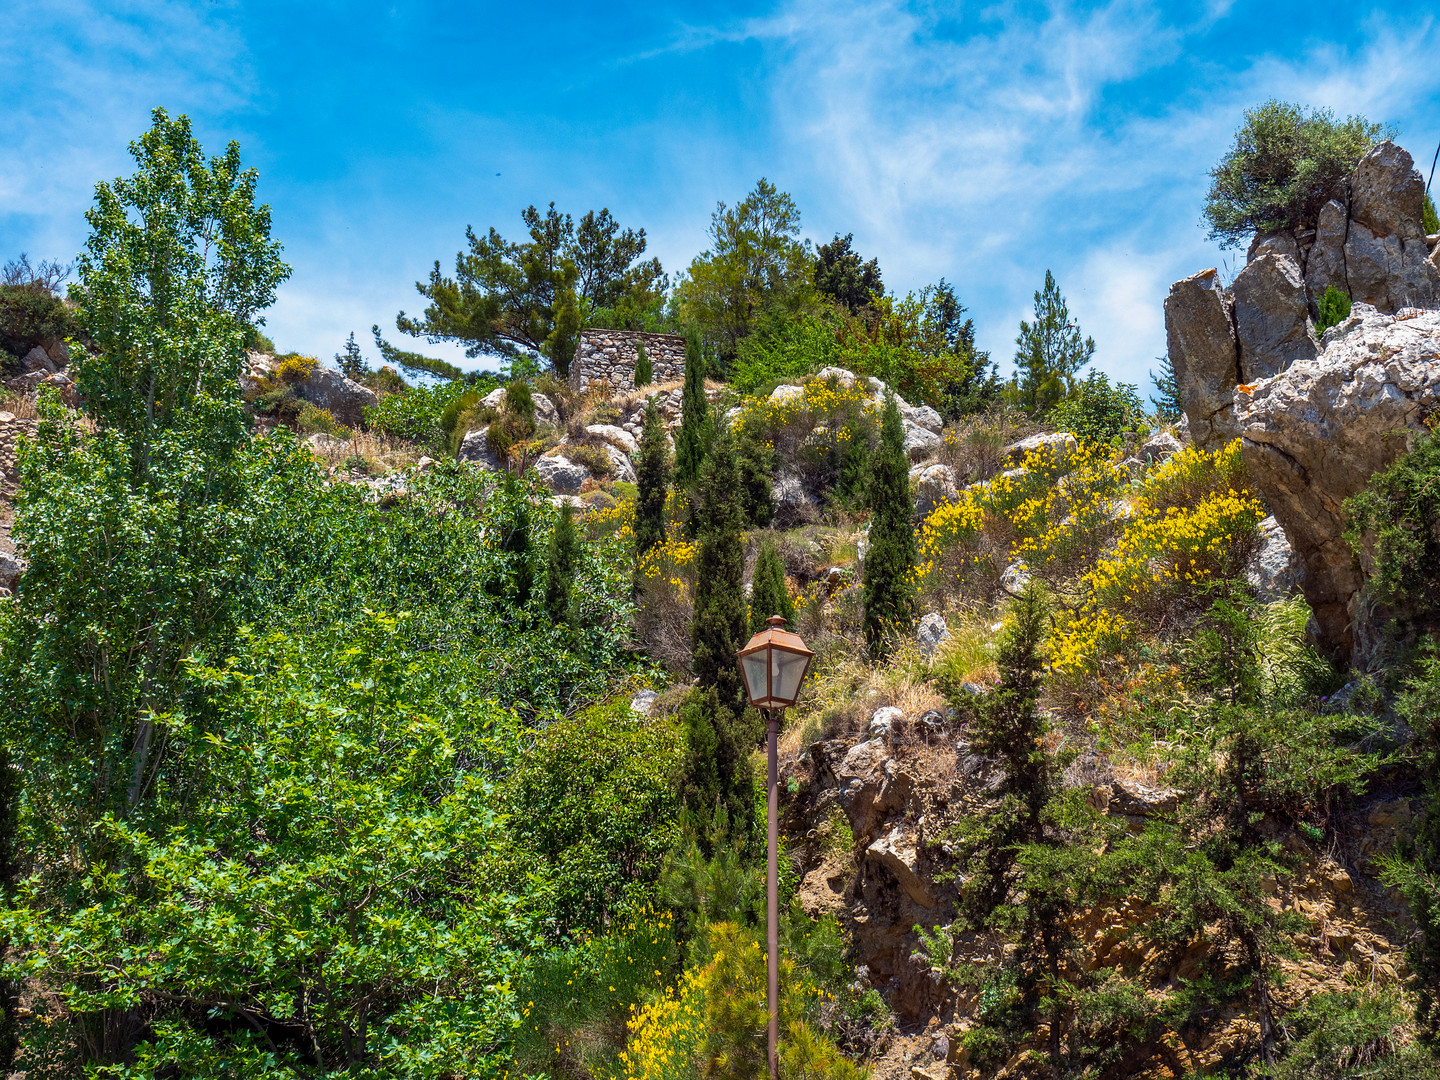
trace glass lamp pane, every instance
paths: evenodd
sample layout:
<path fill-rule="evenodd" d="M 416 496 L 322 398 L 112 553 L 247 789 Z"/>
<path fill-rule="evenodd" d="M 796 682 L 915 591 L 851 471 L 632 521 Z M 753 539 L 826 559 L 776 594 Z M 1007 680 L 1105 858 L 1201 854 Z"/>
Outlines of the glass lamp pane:
<path fill-rule="evenodd" d="M 809 658 L 804 655 L 777 648 L 771 650 L 772 693 L 775 698 L 782 700 L 788 704 L 792 704 L 797 696 L 800 683 L 806 670 Z"/>
<path fill-rule="evenodd" d="M 742 675 L 746 684 L 747 694 L 751 701 L 764 700 L 767 696 L 767 650 L 761 650 L 741 658 Z"/>

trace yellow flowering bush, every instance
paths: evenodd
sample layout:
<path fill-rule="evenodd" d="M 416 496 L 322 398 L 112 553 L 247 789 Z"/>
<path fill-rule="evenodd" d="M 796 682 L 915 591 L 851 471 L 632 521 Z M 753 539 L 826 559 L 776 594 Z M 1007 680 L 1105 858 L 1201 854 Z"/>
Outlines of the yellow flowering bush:
<path fill-rule="evenodd" d="M 672 1080 L 765 1075 L 766 957 L 759 940 L 744 928 L 730 922 L 710 926 L 706 940 L 713 957 L 706 963 L 686 971 L 677 986 L 652 1003 L 636 1011 L 629 1024 L 630 1038 L 616 1080 Z M 832 1042 L 804 1016 L 823 993 L 808 974 L 798 971 L 793 960 L 782 953 L 780 968 L 781 1076 L 862 1080 L 866 1072 L 840 1054 Z"/>
<path fill-rule="evenodd" d="M 1111 449 L 1101 444 L 1071 443 L 1042 446 L 1026 455 L 1019 468 L 965 490 L 958 501 L 940 506 L 922 524 L 917 577 L 934 585 L 955 584 L 992 591 L 1006 566 L 1016 561 L 1040 576 L 1058 580 L 1094 558 L 1113 536 L 1119 515 L 1115 500 L 1130 487 L 1128 473 L 1113 461 Z"/>
<path fill-rule="evenodd" d="M 854 487 L 852 474 L 863 464 L 873 441 L 878 423 L 876 404 L 860 384 L 848 389 L 833 378 L 825 380 L 813 379 L 804 384 L 802 393 L 785 399 L 755 398 L 745 400 L 732 423 L 739 440 L 772 450 L 783 467 L 798 469 L 815 488 Z"/>
<path fill-rule="evenodd" d="M 1098 561 L 1084 579 L 1088 595 L 1082 607 L 1060 628 L 1052 645 L 1054 667 L 1061 676 L 1079 677 L 1097 670 L 1104 657 L 1121 652 L 1139 629 L 1152 627 L 1178 604 L 1196 596 L 1210 580 L 1239 575 L 1252 554 L 1264 508 L 1247 484 L 1238 441 L 1212 453 L 1193 447 L 1176 454 L 1148 477 L 1133 504 L 1133 513 L 1114 551 Z"/>

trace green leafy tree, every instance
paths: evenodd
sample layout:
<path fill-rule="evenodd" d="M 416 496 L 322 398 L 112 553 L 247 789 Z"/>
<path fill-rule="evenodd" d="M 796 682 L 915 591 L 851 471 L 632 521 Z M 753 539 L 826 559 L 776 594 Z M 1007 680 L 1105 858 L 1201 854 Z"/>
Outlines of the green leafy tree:
<path fill-rule="evenodd" d="M 397 315 L 397 329 L 431 342 L 452 340 L 465 346 L 467 356 L 494 355 L 509 358 L 544 356 L 560 376 L 567 374 L 579 330 L 589 309 L 614 307 L 628 295 L 644 308 L 667 284 L 658 259 L 641 260 L 647 244 L 644 230 L 622 229 L 607 210 L 586 213 L 578 223 L 551 204 L 543 214 L 532 205 L 521 214 L 530 239 L 520 243 L 507 242 L 493 226 L 484 237 L 467 228 L 468 251 L 457 253 L 454 278 L 445 276 L 437 260 L 428 280 L 415 286 L 428 303 L 420 318 Z"/>
<path fill-rule="evenodd" d="M 561 509 L 548 546 L 545 593 L 545 604 L 547 615 L 555 624 L 572 622 L 572 593 L 579 556 L 579 541 L 573 519 L 574 509 L 568 502 Z"/>
<path fill-rule="evenodd" d="M 270 208 L 256 203 L 257 172 L 242 167 L 238 143 L 231 142 L 223 155 L 206 159 L 185 115 L 171 120 L 163 108 L 154 110 L 152 128 L 129 147 L 138 172 L 95 187 L 95 202 L 86 215 L 91 231 L 78 262 L 79 281 L 72 291 L 77 319 L 94 345 L 77 363 L 76 381 L 91 414 L 101 426 L 123 433 L 134 445 L 138 464 L 143 465 L 146 442 L 158 432 L 192 420 L 229 431 L 232 442 L 240 437 L 237 381 L 244 358 L 243 347 L 252 320 L 274 301 L 275 289 L 291 272 L 280 258 L 280 245 L 270 237 Z"/>
<path fill-rule="evenodd" d="M 634 530 L 637 561 L 666 539 L 665 507 L 670 484 L 671 468 L 664 425 L 653 397 L 646 405 L 636 467 L 637 479 Z"/>
<path fill-rule="evenodd" d="M 1210 229 L 1209 239 L 1219 240 L 1223 248 L 1244 246 L 1253 234 L 1271 234 L 1313 227 L 1325 202 L 1337 194 L 1367 150 L 1392 132 L 1357 115 L 1338 122 L 1330 111 L 1272 100 L 1247 111 L 1230 150 L 1210 172 L 1211 182 L 1203 212 Z"/>
<path fill-rule="evenodd" d="M 887 651 L 887 635 L 905 631 L 913 617 L 913 586 L 911 577 L 916 551 L 903 430 L 895 395 L 887 391 L 878 448 L 873 459 L 867 494 L 867 505 L 871 515 L 868 546 L 863 567 L 864 628 L 868 649 L 877 657 Z"/>
<path fill-rule="evenodd" d="M 1043 415 L 1066 395 L 1074 385 L 1076 374 L 1092 360 L 1095 349 L 1093 338 L 1082 338 L 1078 324 L 1072 322 L 1068 308 L 1051 272 L 1047 270 L 1043 289 L 1034 293 L 1034 322 L 1021 321 L 1015 358 L 1016 375 L 1010 386 L 1010 395 L 1015 404 L 1036 416 Z"/>
<path fill-rule="evenodd" d="M 352 330 L 347 339 L 343 351 L 335 356 L 338 368 L 348 379 L 359 380 L 370 371 L 369 366 L 363 357 Z"/>
<path fill-rule="evenodd" d="M 692 512 L 695 521 L 698 547 L 692 628 L 692 668 L 702 689 L 715 688 L 722 706 L 743 708 L 743 689 L 735 657 L 747 639 L 748 616 L 743 591 L 744 551 L 741 533 L 744 526 L 733 442 L 729 433 L 722 437 L 705 461 Z"/>
<path fill-rule="evenodd" d="M 636 342 L 636 357 L 634 373 L 634 384 L 637 388 L 649 385 L 654 381 L 653 365 L 642 340 Z"/>
<path fill-rule="evenodd" d="M 1143 405 L 1133 384 L 1117 383 L 1112 386 L 1104 373 L 1092 370 L 1086 379 L 1077 381 L 1070 394 L 1060 401 L 1047 418 L 1058 430 L 1071 432 L 1079 439 L 1104 442 L 1110 442 L 1119 438 L 1124 431 L 1144 431 L 1142 413 Z"/>
<path fill-rule="evenodd" d="M 478 1075 L 498 1075 L 518 1009 L 511 983 L 532 930 L 518 899 L 469 882 L 477 856 L 503 837 L 488 785 L 466 775 L 456 735 L 414 700 L 406 666 L 395 662 L 399 622 L 375 615 L 316 640 L 273 635 L 250 641 L 221 668 L 194 664 L 188 673 L 195 713 L 165 718 L 183 810 L 168 829 L 112 817 L 104 827 L 123 873 L 90 862 L 79 868 L 67 904 L 52 905 L 29 891 L 13 914 L 19 944 L 37 976 L 64 998 L 89 1066 L 116 1065 L 137 1078 L 281 1075 L 443 1077 L 462 1059 Z M 492 709 L 478 717 L 469 753 L 495 752 L 501 745 L 486 731 L 504 720 Z M 121 1039 L 110 1017 L 128 1020 Z"/>
<path fill-rule="evenodd" d="M 793 199 L 763 177 L 749 194 L 733 208 L 719 202 L 709 228 L 710 247 L 694 259 L 677 289 L 676 302 L 683 318 L 701 327 L 725 363 L 735 356 L 740 342 L 752 332 L 760 315 L 774 306 L 793 311 L 804 305 L 811 294 L 811 280 L 814 261 L 809 242 L 799 240 L 801 215 Z"/>
<path fill-rule="evenodd" d="M 764 629 L 768 618 L 775 615 L 782 616 L 788 623 L 794 620 L 794 605 L 786 582 L 785 567 L 773 540 L 767 538 L 761 544 L 752 576 L 752 586 L 750 598 L 750 633 L 754 634 Z"/>
<path fill-rule="evenodd" d="M 1153 371 L 1149 372 L 1149 377 L 1154 384 L 1159 396 L 1150 398 L 1157 416 L 1162 420 L 1170 422 L 1177 422 L 1184 413 L 1183 403 L 1173 362 L 1168 354 L 1158 359 L 1161 366 L 1158 375 Z"/>
<path fill-rule="evenodd" d="M 1329 284 L 1318 303 L 1318 318 L 1315 325 L 1316 332 L 1320 334 L 1343 321 L 1350 315 L 1352 303 L 1348 294 L 1338 288 L 1333 284 Z"/>
<path fill-rule="evenodd" d="M 852 313 L 858 313 L 871 303 L 872 295 L 885 292 L 877 259 L 863 261 L 861 256 L 852 249 L 853 233 L 842 236 L 837 233 L 832 241 L 817 248 L 814 269 L 814 282 L 817 292 L 832 299 Z"/>
<path fill-rule="evenodd" d="M 676 437 L 675 481 L 679 489 L 692 490 L 700 477 L 702 467 L 715 436 L 715 428 L 704 386 L 706 367 L 698 330 L 692 326 L 686 333 L 686 356 L 681 408 L 681 425 Z"/>

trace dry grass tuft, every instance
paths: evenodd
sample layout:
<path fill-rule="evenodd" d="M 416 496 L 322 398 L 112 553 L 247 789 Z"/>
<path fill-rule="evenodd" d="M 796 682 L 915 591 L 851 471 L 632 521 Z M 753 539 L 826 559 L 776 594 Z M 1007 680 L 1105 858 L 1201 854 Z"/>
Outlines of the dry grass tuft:
<path fill-rule="evenodd" d="M 381 466 L 384 471 L 399 469 L 415 465 L 425 453 L 423 449 L 405 440 L 368 431 L 356 431 L 349 440 L 325 444 L 320 448 L 311 448 L 312 454 L 329 469 L 357 456 Z"/>

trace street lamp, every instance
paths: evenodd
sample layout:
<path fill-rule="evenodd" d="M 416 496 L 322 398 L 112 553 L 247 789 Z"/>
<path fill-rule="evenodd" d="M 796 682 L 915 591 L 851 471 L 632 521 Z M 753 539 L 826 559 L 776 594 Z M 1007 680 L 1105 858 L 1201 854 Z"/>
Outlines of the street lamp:
<path fill-rule="evenodd" d="M 781 629 L 787 620 L 777 615 L 767 619 L 767 628 L 754 635 L 737 656 L 750 703 L 763 711 L 767 722 L 768 777 L 767 896 L 768 934 L 768 1060 L 770 1080 L 778 1080 L 778 899 L 777 836 L 778 830 L 777 743 L 783 709 L 794 704 L 813 655 L 799 636 Z"/>

